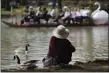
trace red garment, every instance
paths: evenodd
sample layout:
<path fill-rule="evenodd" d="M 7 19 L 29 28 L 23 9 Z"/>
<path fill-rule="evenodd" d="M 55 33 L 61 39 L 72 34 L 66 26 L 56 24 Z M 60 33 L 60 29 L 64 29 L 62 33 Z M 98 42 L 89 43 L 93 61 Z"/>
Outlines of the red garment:
<path fill-rule="evenodd" d="M 55 57 L 57 57 L 57 60 L 58 64 L 63 63 L 67 64 L 71 61 L 72 53 L 73 52 L 75 51 L 75 47 L 72 45 L 68 39 L 60 39 L 53 36 L 52 35 L 49 46 L 48 56 Z"/>

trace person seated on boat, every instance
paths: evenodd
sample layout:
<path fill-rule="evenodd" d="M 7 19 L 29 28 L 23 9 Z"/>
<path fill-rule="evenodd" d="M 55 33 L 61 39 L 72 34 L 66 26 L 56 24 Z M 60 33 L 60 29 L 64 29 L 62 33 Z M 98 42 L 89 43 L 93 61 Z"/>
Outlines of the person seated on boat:
<path fill-rule="evenodd" d="M 39 22 L 37 23 L 40 24 L 40 20 L 42 17 L 42 11 L 41 7 L 38 7 L 37 10 L 35 18 L 35 22 Z"/>
<path fill-rule="evenodd" d="M 30 11 L 29 16 L 34 17 L 35 15 L 35 11 Z"/>
<path fill-rule="evenodd" d="M 54 6 L 48 13 L 49 17 L 54 18 L 55 18 L 56 14 L 55 16 L 55 11 L 56 13 Z"/>
<path fill-rule="evenodd" d="M 34 18 L 32 18 L 32 17 L 28 15 L 29 16 L 25 16 L 21 21 L 22 26 L 24 24 L 25 25 L 34 24 Z"/>
<path fill-rule="evenodd" d="M 21 20 L 21 25 L 28 25 L 29 23 L 29 18 L 30 17 L 26 16 L 22 19 Z"/>
<path fill-rule="evenodd" d="M 49 20 L 50 18 L 49 23 L 53 23 L 56 16 L 56 12 L 55 7 L 52 7 L 52 9 L 50 9 L 47 16 L 48 16 L 48 18 Z"/>
<path fill-rule="evenodd" d="M 35 19 L 35 16 L 28 16 L 29 20 L 29 24 L 35 24 L 35 20 L 34 22 Z"/>
<path fill-rule="evenodd" d="M 75 13 L 73 9 L 72 8 L 70 12 L 71 12 L 70 20 L 71 18 L 72 24 L 75 23 L 75 17 L 76 17 Z"/>
<path fill-rule="evenodd" d="M 30 5 L 29 10 L 28 16 L 31 16 L 33 19 L 35 15 L 35 12 L 32 5 L 31 7 Z"/>
<path fill-rule="evenodd" d="M 35 12 L 32 5 L 31 7 L 30 5 L 29 10 L 29 12 L 27 17 L 25 17 L 29 20 L 29 24 L 34 24 L 35 16 Z"/>
<path fill-rule="evenodd" d="M 40 18 L 35 15 L 28 15 L 29 23 L 32 24 L 38 24 L 36 23 L 40 24 Z"/>
<path fill-rule="evenodd" d="M 66 6 L 64 6 L 64 11 L 65 11 L 64 15 L 61 19 L 63 20 L 63 23 L 66 23 L 67 20 L 69 25 L 70 23 L 70 16 L 71 14 L 68 7 Z"/>
<path fill-rule="evenodd" d="M 82 15 L 79 8 L 74 8 L 75 16 L 75 20 L 77 25 L 79 21 L 79 24 L 83 23 L 82 22 Z"/>
<path fill-rule="evenodd" d="M 65 12 L 61 9 L 60 8 L 59 14 L 55 20 L 53 21 L 59 23 L 59 20 L 63 17 Z"/>
<path fill-rule="evenodd" d="M 34 16 L 34 23 L 36 24 L 40 24 L 40 17 L 36 16 Z"/>
<path fill-rule="evenodd" d="M 50 18 L 48 14 L 48 10 L 45 8 L 43 8 L 42 13 L 42 17 L 40 18 L 45 19 L 45 20 L 48 24 L 49 17 Z"/>
<path fill-rule="evenodd" d="M 29 17 L 27 16 L 25 16 L 23 20 L 24 20 L 24 23 L 22 24 L 27 25 L 29 24 Z"/>
<path fill-rule="evenodd" d="M 37 9 L 36 16 L 40 18 L 42 17 L 42 11 L 41 7 L 38 7 Z"/>
<path fill-rule="evenodd" d="M 50 40 L 49 48 L 48 52 L 47 57 L 43 58 L 43 60 L 42 61 L 45 67 L 53 66 L 63 64 L 69 64 L 70 60 L 71 62 L 72 53 L 76 51 L 76 49 L 75 48 L 67 38 L 69 34 L 69 30 L 65 27 L 63 25 L 59 25 L 56 29 L 53 30 L 53 35 Z"/>
<path fill-rule="evenodd" d="M 42 13 L 42 18 L 45 18 L 47 16 L 48 10 L 45 8 L 43 8 Z"/>
<path fill-rule="evenodd" d="M 89 24 L 90 20 L 91 11 L 90 11 L 89 7 L 85 7 L 85 8 L 80 10 L 82 17 L 82 23 L 85 24 Z"/>

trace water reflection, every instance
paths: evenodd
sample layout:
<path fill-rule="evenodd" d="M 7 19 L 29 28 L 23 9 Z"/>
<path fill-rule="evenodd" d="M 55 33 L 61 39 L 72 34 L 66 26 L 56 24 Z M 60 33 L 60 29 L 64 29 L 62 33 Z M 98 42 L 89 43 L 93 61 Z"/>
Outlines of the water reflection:
<path fill-rule="evenodd" d="M 84 54 L 84 59 L 85 57 L 86 61 L 89 61 L 94 59 L 94 53 L 93 55 L 94 51 L 93 40 L 92 28 L 85 28 L 87 29 L 86 34 L 87 38 L 86 39 L 86 43 L 87 41 L 85 48 L 87 49 L 84 51 L 88 51 L 86 52 L 88 53 Z"/>
<path fill-rule="evenodd" d="M 1 47 L 1 62 L 2 66 L 12 65 L 13 64 L 17 64 L 15 63 L 17 62 L 13 61 L 13 57 L 15 53 L 14 50 L 20 48 L 25 48 L 25 46 L 28 42 L 31 46 L 30 48 L 29 46 L 29 51 L 27 56 L 23 55 L 25 54 L 20 54 L 20 57 L 22 62 L 28 60 L 36 59 L 38 60 L 42 60 L 46 55 L 48 51 L 48 47 L 50 38 L 52 34 L 52 30 L 55 28 L 11 28 L 2 23 L 1 42 L 2 42 Z M 75 61 L 86 61 L 93 60 L 97 58 L 101 58 L 106 59 L 108 58 L 108 27 L 70 27 L 67 29 L 70 29 L 70 34 L 68 38 L 76 48 L 77 49 L 75 53 L 72 54 L 72 64 Z M 40 66 L 42 66 L 41 61 L 39 63 Z"/>

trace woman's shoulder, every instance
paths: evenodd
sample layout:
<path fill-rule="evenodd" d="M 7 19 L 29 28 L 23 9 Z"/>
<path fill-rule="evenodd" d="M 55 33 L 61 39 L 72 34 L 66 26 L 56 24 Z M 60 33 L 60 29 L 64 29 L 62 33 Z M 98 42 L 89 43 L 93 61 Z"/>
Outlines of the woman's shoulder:
<path fill-rule="evenodd" d="M 55 39 L 56 37 L 55 36 L 51 36 L 51 39 Z"/>
<path fill-rule="evenodd" d="M 51 39 L 54 40 L 58 40 L 67 42 L 72 43 L 67 39 L 61 39 L 54 36 L 52 36 Z"/>
<path fill-rule="evenodd" d="M 65 39 L 66 41 L 70 43 L 71 42 L 67 39 Z"/>
<path fill-rule="evenodd" d="M 50 40 L 56 40 L 57 38 L 55 36 L 51 36 Z"/>

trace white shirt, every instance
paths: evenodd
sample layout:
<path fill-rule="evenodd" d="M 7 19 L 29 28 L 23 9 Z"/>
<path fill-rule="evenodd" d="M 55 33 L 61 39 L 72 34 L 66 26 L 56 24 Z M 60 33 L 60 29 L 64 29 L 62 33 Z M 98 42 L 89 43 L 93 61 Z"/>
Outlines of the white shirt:
<path fill-rule="evenodd" d="M 50 11 L 50 15 L 53 16 L 55 15 L 55 9 L 53 9 Z"/>
<path fill-rule="evenodd" d="M 64 17 L 61 18 L 64 19 L 70 16 L 70 12 L 68 11 L 67 10 L 64 14 Z"/>
<path fill-rule="evenodd" d="M 74 18 L 76 17 L 75 11 L 71 11 L 71 16 L 69 17 Z"/>
<path fill-rule="evenodd" d="M 78 17 L 82 16 L 80 12 L 81 11 L 76 11 L 75 15 L 76 13 L 76 17 Z"/>
<path fill-rule="evenodd" d="M 42 14 L 42 12 L 38 10 L 36 14 L 36 16 L 40 14 Z"/>
<path fill-rule="evenodd" d="M 83 17 L 84 16 L 89 16 L 90 14 L 90 10 L 87 10 L 84 9 L 80 10 L 80 11 Z"/>

